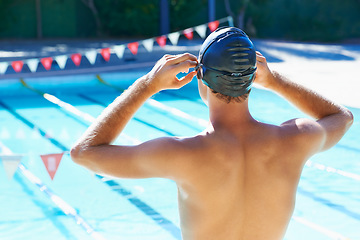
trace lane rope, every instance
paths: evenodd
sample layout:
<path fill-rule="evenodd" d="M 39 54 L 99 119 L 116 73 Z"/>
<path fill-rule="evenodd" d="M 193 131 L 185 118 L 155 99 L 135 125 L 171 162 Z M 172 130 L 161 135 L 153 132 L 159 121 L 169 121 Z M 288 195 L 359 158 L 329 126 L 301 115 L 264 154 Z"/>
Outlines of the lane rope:
<path fill-rule="evenodd" d="M 105 238 L 99 233 L 88 223 L 87 223 L 85 219 L 79 215 L 75 209 L 65 201 L 58 195 L 47 186 L 36 176 L 30 171 L 21 163 L 19 163 L 18 168 L 22 174 L 24 176 L 42 192 L 66 215 L 74 219 L 77 225 L 80 225 L 82 229 L 94 239 L 97 240 L 105 240 Z M 3 154 L 9 155 L 13 155 L 13 152 L 0 141 L 0 149 Z"/>
<path fill-rule="evenodd" d="M 195 117 L 176 108 L 172 107 L 170 107 L 156 100 L 149 98 L 146 102 L 148 105 L 163 111 L 171 114 L 177 117 L 179 117 L 186 120 L 194 122 L 199 125 L 203 127 L 207 127 L 208 125 L 208 121 Z M 124 92 L 125 90 L 106 81 L 99 75 L 97 73 L 96 77 L 100 83 L 101 83 L 116 90 L 120 92 Z"/>
<path fill-rule="evenodd" d="M 55 96 L 47 93 L 45 93 L 39 90 L 34 88 L 26 83 L 24 79 L 21 78 L 20 81 L 23 86 L 28 89 L 38 94 L 43 97 L 50 102 L 65 110 L 70 113 L 74 114 L 74 115 L 79 117 L 89 123 L 92 123 L 97 119 L 95 118 L 89 114 L 81 111 L 72 105 L 61 100 Z M 133 143 L 136 142 L 137 144 L 141 143 L 141 142 L 134 138 L 133 138 L 126 134 L 122 133 L 121 136 Z"/>
<path fill-rule="evenodd" d="M 308 160 L 305 165 L 308 167 L 310 167 L 314 168 L 318 170 L 325 171 L 329 173 L 335 173 L 342 176 L 358 181 L 360 181 L 360 175 L 353 173 L 348 172 L 331 167 L 321 164 L 313 162 L 310 160 Z"/>
<path fill-rule="evenodd" d="M 328 237 L 334 240 L 350 240 L 350 239 L 338 233 L 325 228 L 321 226 L 311 222 L 303 218 L 294 216 L 292 218 L 296 221 L 318 232 L 323 234 Z"/>

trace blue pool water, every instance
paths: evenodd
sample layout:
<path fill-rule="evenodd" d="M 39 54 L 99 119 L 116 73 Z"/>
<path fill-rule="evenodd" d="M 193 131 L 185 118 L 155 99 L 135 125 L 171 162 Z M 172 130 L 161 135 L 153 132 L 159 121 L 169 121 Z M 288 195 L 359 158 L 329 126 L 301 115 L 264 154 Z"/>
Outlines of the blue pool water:
<path fill-rule="evenodd" d="M 86 118 L 86 114 L 96 117 L 121 92 L 97 81 L 96 76 L 72 76 L 72 77 L 28 79 L 28 84 L 41 91 L 52 95 L 76 108 L 81 114 L 75 114 L 68 105 L 60 107 L 50 102 L 37 93 L 24 87 L 16 80 L 2 80 L 0 87 L 0 141 L 3 147 L 15 154 L 24 154 L 22 163 L 43 185 L 36 184 L 26 177 L 21 169 L 17 170 L 12 180 L 7 179 L 3 166 L 0 164 L 0 239 L 92 239 L 91 231 L 97 232 L 96 239 L 157 240 L 180 239 L 176 186 L 172 181 L 161 179 L 130 180 L 101 178 L 95 175 L 72 162 L 68 153 L 69 149 L 90 124 Z M 360 132 L 360 109 L 351 109 L 355 117 L 355 124 L 342 140 L 331 150 L 317 155 L 305 166 L 298 189 L 296 207 L 285 238 L 291 240 L 351 239 L 356 240 L 360 239 L 360 179 L 355 178 L 360 175 L 360 145 L 358 139 Z M 174 135 L 186 136 L 198 133 L 204 128 L 191 120 L 182 119 L 146 103 L 137 113 L 123 133 L 138 141 L 145 141 L 155 137 Z M 255 118 L 270 123 L 277 124 L 292 118 L 304 115 L 273 93 L 255 88 L 251 94 L 250 108 Z M 153 99 L 201 119 L 208 119 L 207 109 L 199 98 L 195 81 L 180 90 L 160 92 Z M 103 79 L 121 88 L 127 88 L 142 72 L 102 74 Z M 65 152 L 53 182 L 44 167 L 40 155 Z M 59 206 L 54 195 L 59 197 L 75 210 L 75 213 L 63 212 Z M 120 136 L 116 143 L 134 144 L 131 139 Z"/>

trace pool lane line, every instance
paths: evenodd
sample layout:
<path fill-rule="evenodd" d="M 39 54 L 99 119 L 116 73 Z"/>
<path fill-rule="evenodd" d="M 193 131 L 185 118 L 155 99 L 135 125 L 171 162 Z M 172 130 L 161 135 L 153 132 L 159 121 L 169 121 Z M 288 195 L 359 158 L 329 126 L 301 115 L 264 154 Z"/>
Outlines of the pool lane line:
<path fill-rule="evenodd" d="M 135 196 L 129 191 L 124 188 L 118 183 L 114 180 L 105 178 L 98 175 L 95 176 L 99 178 L 99 179 L 109 186 L 112 190 L 120 194 L 121 195 L 134 205 L 138 207 L 138 209 L 148 216 L 149 216 L 159 225 L 165 230 L 171 234 L 175 239 L 180 240 L 182 239 L 181 232 L 181 230 L 169 220 L 165 218 L 158 212 L 153 208 L 148 205 L 144 202 Z"/>
<path fill-rule="evenodd" d="M 189 100 L 199 105 L 204 106 L 204 104 L 202 100 L 199 100 L 191 98 L 187 96 L 180 95 L 173 92 L 169 92 L 172 90 L 165 90 L 160 93 L 162 93 L 166 95 L 168 95 L 176 98 L 185 99 Z M 100 74 L 96 74 L 96 77 L 101 83 L 106 85 L 112 88 L 116 89 L 121 92 L 125 91 L 126 90 L 122 88 L 111 84 L 109 83 L 100 76 Z"/>
<path fill-rule="evenodd" d="M 336 205 L 336 206 L 340 206 L 340 208 L 345 209 L 346 209 L 346 208 L 340 205 Z M 326 205 L 324 201 L 319 201 L 322 203 Z M 314 200 L 319 200 L 319 198 L 317 198 Z M 328 205 L 330 207 L 333 205 L 330 205 L 332 204 Z M 341 211 L 338 207 L 337 210 L 340 210 Z M 348 211 L 349 210 L 345 211 L 348 212 Z M 303 193 L 304 195 L 304 192 Z M 305 193 L 305 195 L 306 195 L 306 194 Z M 321 200 L 322 200 L 322 199 L 321 198 Z M 356 216 L 356 213 L 355 214 Z"/>
<path fill-rule="evenodd" d="M 85 122 L 84 119 L 74 115 L 77 115 L 69 111 L 64 110 L 64 109 L 59 106 L 57 106 L 60 111 L 62 112 L 67 116 L 84 126 L 87 127 L 89 126 L 86 120 Z M 23 86 L 29 90 L 30 90 L 42 96 L 45 94 L 38 90 L 33 88 L 26 83 L 23 79 L 20 79 L 21 82 Z"/>
<path fill-rule="evenodd" d="M 56 194 L 36 176 L 30 171 L 21 163 L 19 163 L 18 168 L 22 174 L 24 176 L 42 192 L 66 215 L 73 218 L 78 226 L 79 224 L 82 229 L 94 239 L 97 240 L 105 240 L 105 238 L 86 222 L 85 219 L 80 216 L 75 209 L 60 197 Z M 1 142 L 0 143 L 0 148 L 4 153 L 9 155 L 13 154 L 12 151 Z"/>
<path fill-rule="evenodd" d="M 34 88 L 26 83 L 24 79 L 21 78 L 20 81 L 23 86 L 28 89 L 34 92 L 43 97 L 47 100 L 70 112 L 79 117 L 80 117 L 88 122 L 92 122 L 95 118 L 94 118 L 90 115 L 86 113 L 84 113 L 78 110 L 78 109 L 67 103 L 62 101 L 56 97 L 50 94 L 46 93 Z"/>
<path fill-rule="evenodd" d="M 156 100 L 149 98 L 145 103 L 152 107 L 169 113 L 177 117 L 179 117 L 186 120 L 191 121 L 203 127 L 207 127 L 208 125 L 208 121 L 198 118 L 195 117 L 176 108 L 172 107 L 170 107 Z M 125 90 L 117 86 L 111 84 L 104 80 L 100 75 L 96 75 L 96 77 L 100 83 L 101 83 L 116 90 L 120 92 L 124 92 Z"/>
<path fill-rule="evenodd" d="M 30 128 L 32 129 L 36 129 L 35 128 L 39 131 L 40 135 L 49 141 L 54 145 L 63 151 L 69 151 L 66 147 L 61 144 L 60 142 L 53 138 L 40 128 L 22 116 L 4 103 L 0 100 L 0 106 L 7 110 L 10 113 L 14 116 L 21 121 Z"/>
<path fill-rule="evenodd" d="M 157 126 L 147 122 L 134 116 L 132 119 L 141 123 L 152 128 L 162 132 L 170 136 L 175 136 L 177 135 L 173 133 Z M 106 109 L 107 105 L 99 101 L 88 96 L 81 94 L 77 94 L 82 98 L 88 100 L 88 101 L 104 107 L 105 107 Z"/>
<path fill-rule="evenodd" d="M 317 224 L 311 222 L 303 218 L 294 216 L 293 215 L 292 219 L 299 223 L 300 223 L 320 233 L 321 233 L 334 240 L 352 240 L 338 233 L 331 230 L 325 228 Z"/>
<path fill-rule="evenodd" d="M 76 224 L 81 226 L 86 232 L 88 234 L 94 239 L 97 240 L 104 240 L 105 238 L 98 232 L 88 223 L 87 223 L 85 219 L 79 215 L 75 209 L 61 198 L 52 191 L 51 189 L 41 182 L 42 181 L 38 178 L 27 169 L 23 164 L 19 164 L 19 168 L 22 174 L 31 182 L 38 187 L 40 191 L 44 192 L 47 197 L 58 207 L 68 216 L 72 217 L 75 220 Z"/>
<path fill-rule="evenodd" d="M 303 195 L 308 197 L 330 208 L 346 215 L 358 221 L 360 221 L 360 213 L 355 212 L 345 207 L 345 206 L 334 203 L 329 200 L 328 199 L 317 196 L 315 193 L 311 192 L 308 191 L 299 186 L 297 190 L 297 191 Z"/>
<path fill-rule="evenodd" d="M 313 162 L 310 160 L 309 159 L 306 163 L 306 166 L 314 168 L 319 170 L 328 172 L 329 173 L 335 173 L 342 176 L 358 181 L 360 181 L 360 175 L 353 173 L 348 172 L 331 167 L 321 164 Z"/>
<path fill-rule="evenodd" d="M 179 228 L 169 220 L 154 210 L 147 204 L 138 198 L 134 196 L 131 192 L 123 187 L 118 183 L 112 180 L 113 181 L 108 182 L 105 177 L 96 174 L 96 177 L 100 179 L 104 179 L 103 182 L 109 186 L 119 194 L 124 197 L 123 193 L 127 193 L 131 194 L 132 198 L 126 197 L 127 200 L 150 218 L 161 227 L 168 232 L 178 240 L 181 240 L 181 232 Z M 46 132 L 39 127 L 32 123 L 12 109 L 6 105 L 0 100 L 0 106 L 4 107 L 8 111 L 14 116 L 20 120 L 28 126 L 33 129 L 36 127 L 39 131 L 42 136 L 64 152 L 69 152 L 69 149 L 52 137 L 47 135 Z"/>
<path fill-rule="evenodd" d="M 74 118 L 73 116 L 69 115 L 67 115 L 71 117 L 74 119 L 87 127 L 89 127 L 89 125 L 88 125 L 82 121 L 79 121 L 79 119 L 84 120 L 88 123 L 92 123 L 97 119 L 95 118 L 89 114 L 81 111 L 72 105 L 61 100 L 55 96 L 47 93 L 45 93 L 27 84 L 24 79 L 20 78 L 20 81 L 23 86 L 29 90 L 30 90 L 45 98 L 48 101 L 54 104 L 60 108 L 60 110 L 70 113 L 78 117 L 79 118 Z M 140 142 L 124 133 L 120 136 L 130 141 L 140 143 Z"/>

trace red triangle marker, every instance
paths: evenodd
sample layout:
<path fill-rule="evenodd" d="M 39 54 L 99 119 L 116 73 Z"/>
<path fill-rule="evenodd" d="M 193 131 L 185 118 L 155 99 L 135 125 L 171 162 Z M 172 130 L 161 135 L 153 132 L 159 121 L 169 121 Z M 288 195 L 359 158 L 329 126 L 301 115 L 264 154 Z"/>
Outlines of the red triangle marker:
<path fill-rule="evenodd" d="M 166 36 L 161 36 L 156 38 L 156 42 L 158 43 L 160 47 L 164 47 L 166 44 L 167 39 Z"/>
<path fill-rule="evenodd" d="M 63 155 L 63 153 L 59 153 L 61 154 L 55 154 L 41 155 L 42 160 L 46 168 L 48 173 L 52 180 L 53 180 L 54 177 L 56 173 L 61 160 Z"/>
<path fill-rule="evenodd" d="M 40 61 L 46 70 L 50 70 L 52 65 L 53 59 L 50 57 L 45 57 L 47 58 L 42 58 Z"/>
<path fill-rule="evenodd" d="M 188 38 L 190 40 L 194 39 L 193 38 L 193 29 L 191 28 L 187 29 L 186 28 L 183 32 L 183 33 L 187 39 Z"/>
<path fill-rule="evenodd" d="M 72 54 L 71 57 L 72 60 L 76 66 L 79 66 L 81 62 L 81 56 L 82 58 L 81 54 L 77 53 L 76 54 Z"/>
<path fill-rule="evenodd" d="M 110 49 L 111 48 L 103 48 L 105 49 L 101 49 L 101 54 L 104 59 L 104 60 L 108 62 L 109 61 L 111 56 Z"/>
<path fill-rule="evenodd" d="M 135 55 L 136 55 L 138 51 L 139 43 L 137 42 L 134 42 L 130 43 L 127 45 L 130 50 L 134 56 Z"/>
<path fill-rule="evenodd" d="M 208 26 L 211 31 L 212 32 L 216 30 L 219 26 L 219 21 L 212 21 L 214 22 L 210 22 L 209 21 Z"/>
<path fill-rule="evenodd" d="M 21 72 L 23 67 L 23 63 L 24 65 L 23 61 L 13 61 L 11 64 L 11 65 L 13 68 L 15 72 Z"/>

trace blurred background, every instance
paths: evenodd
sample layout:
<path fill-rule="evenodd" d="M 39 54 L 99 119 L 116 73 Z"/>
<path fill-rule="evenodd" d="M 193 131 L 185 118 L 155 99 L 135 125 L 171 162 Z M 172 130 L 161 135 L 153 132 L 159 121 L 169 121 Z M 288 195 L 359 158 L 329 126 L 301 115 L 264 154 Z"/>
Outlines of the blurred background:
<path fill-rule="evenodd" d="M 321 41 L 326 42 L 355 40 L 360 38 L 360 0 L 354 0 L 241 0 L 145 0 L 11 0 L 0 0 L 0 39 L 41 39 L 64 38 L 122 38 L 155 36 L 183 29 L 231 15 L 235 20 L 235 25 L 243 29 L 252 37 L 261 38 L 282 39 L 300 41 Z"/>
<path fill-rule="evenodd" d="M 360 97 L 359 93 L 360 57 L 360 0 L 120 0 L 0 0 L 0 240 L 92 239 L 161 240 L 181 240 L 176 184 L 166 179 L 147 179 L 137 180 L 113 179 L 96 175 L 72 162 L 68 150 L 103 110 L 109 104 L 137 79 L 147 73 L 162 55 L 189 52 L 197 55 L 205 37 L 219 26 L 234 25 L 245 30 L 258 50 L 267 58 L 270 68 L 350 108 L 356 119 L 351 129 L 335 147 L 310 159 L 306 164 L 299 183 L 296 207 L 284 240 L 360 240 Z M 199 97 L 196 80 L 178 90 L 162 91 L 149 99 L 130 122 L 115 144 L 133 144 L 164 136 L 192 136 L 203 130 L 209 117 L 207 108 Z M 289 119 L 306 116 L 274 93 L 255 86 L 251 92 L 250 109 L 255 119 L 272 124 L 280 124 Z"/>

